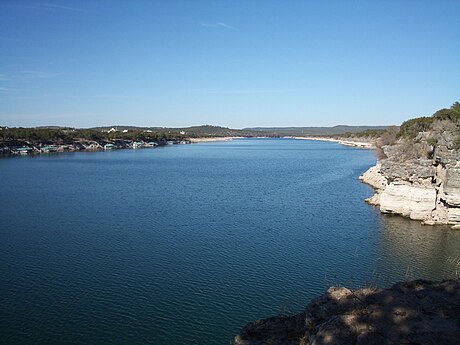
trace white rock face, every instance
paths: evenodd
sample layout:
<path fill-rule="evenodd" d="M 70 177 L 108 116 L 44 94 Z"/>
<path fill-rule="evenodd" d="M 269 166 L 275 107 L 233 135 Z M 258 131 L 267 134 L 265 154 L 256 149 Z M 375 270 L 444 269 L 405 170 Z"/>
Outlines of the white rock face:
<path fill-rule="evenodd" d="M 371 197 L 364 200 L 371 205 L 378 206 L 380 205 L 380 198 L 381 194 L 380 193 L 376 193 Z"/>
<path fill-rule="evenodd" d="M 432 212 L 436 207 L 436 191 L 434 187 L 428 187 L 420 185 L 413 185 L 403 182 L 395 182 L 388 185 L 383 191 L 380 196 L 380 211 L 387 213 L 393 213 L 400 214 L 415 220 L 429 220 L 432 216 Z"/>
<path fill-rule="evenodd" d="M 460 150 L 449 148 L 447 144 L 438 145 L 427 150 L 427 146 L 423 142 L 417 143 L 401 140 L 390 146 L 383 146 L 383 150 L 387 158 L 379 160 L 376 166 L 370 168 L 358 178 L 373 187 L 376 193 L 370 198 L 366 199 L 367 202 L 380 208 L 381 212 L 398 214 L 416 220 L 420 220 L 429 225 L 441 224 L 452 225 L 460 227 Z M 429 133 L 429 139 L 434 133 Z"/>
<path fill-rule="evenodd" d="M 438 166 L 434 169 L 431 177 L 425 177 L 427 168 L 425 163 L 419 170 L 417 165 L 406 167 L 401 166 L 396 162 L 388 168 L 388 160 L 384 168 L 380 163 L 369 169 L 358 178 L 373 187 L 376 191 L 375 195 L 365 200 L 370 204 L 379 207 L 381 212 L 399 214 L 415 220 L 420 220 L 429 225 L 442 224 L 449 224 L 453 225 L 460 224 L 460 166 L 447 168 Z"/>
<path fill-rule="evenodd" d="M 446 171 L 445 182 L 443 186 L 443 193 L 442 198 L 445 202 L 451 206 L 460 207 L 460 169 L 456 167 L 457 168 L 450 169 Z"/>
<path fill-rule="evenodd" d="M 460 224 L 460 208 L 448 208 L 447 213 L 447 223 L 450 224 Z"/>
<path fill-rule="evenodd" d="M 385 189 L 386 185 L 387 187 L 387 182 L 386 178 L 380 173 L 381 164 L 377 164 L 377 165 L 370 168 L 358 178 L 375 189 L 380 190 Z"/>

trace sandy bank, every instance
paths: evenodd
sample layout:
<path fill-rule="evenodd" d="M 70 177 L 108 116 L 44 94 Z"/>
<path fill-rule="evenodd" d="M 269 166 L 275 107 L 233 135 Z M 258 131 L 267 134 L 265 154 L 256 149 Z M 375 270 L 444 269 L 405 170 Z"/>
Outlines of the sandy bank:
<path fill-rule="evenodd" d="M 302 140 L 306 140 L 325 141 L 338 143 L 345 146 L 360 148 L 369 149 L 374 149 L 376 148 L 374 144 L 370 142 L 366 141 L 362 141 L 346 140 L 332 138 L 326 137 L 288 137 L 290 138 Z"/>

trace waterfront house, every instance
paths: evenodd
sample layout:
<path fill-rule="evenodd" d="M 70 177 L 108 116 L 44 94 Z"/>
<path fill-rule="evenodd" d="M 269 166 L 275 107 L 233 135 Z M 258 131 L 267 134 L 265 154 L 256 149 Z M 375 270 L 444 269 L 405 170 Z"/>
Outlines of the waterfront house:
<path fill-rule="evenodd" d="M 115 145 L 111 143 L 108 143 L 104 145 L 104 150 L 108 150 L 115 149 L 116 147 Z"/>
<path fill-rule="evenodd" d="M 133 146 L 132 146 L 134 149 L 143 147 L 145 145 L 144 143 L 139 141 L 135 141 L 134 143 L 133 141 Z"/>
<path fill-rule="evenodd" d="M 45 146 L 40 148 L 40 152 L 45 153 L 56 152 L 57 150 L 58 149 L 54 146 L 50 146 L 52 145 L 48 146 Z"/>
<path fill-rule="evenodd" d="M 17 149 L 16 148 L 16 152 L 22 155 L 26 155 L 32 152 L 32 148 L 28 147 L 21 147 Z"/>

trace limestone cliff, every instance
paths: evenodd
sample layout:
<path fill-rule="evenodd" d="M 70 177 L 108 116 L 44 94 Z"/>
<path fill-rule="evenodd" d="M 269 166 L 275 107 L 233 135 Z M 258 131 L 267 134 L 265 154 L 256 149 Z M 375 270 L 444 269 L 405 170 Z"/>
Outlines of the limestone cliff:
<path fill-rule="evenodd" d="M 420 220 L 427 224 L 448 224 L 456 226 L 460 226 L 460 153 L 459 149 L 460 129 L 460 106 L 457 102 L 452 108 L 439 111 L 431 117 L 411 120 L 403 124 L 398 135 L 398 139 L 388 145 L 381 145 L 380 149 L 382 153 L 377 165 L 371 168 L 360 177 L 363 182 L 367 183 L 376 189 L 376 194 L 367 200 L 371 204 L 378 206 L 382 212 L 399 214 L 415 220 Z"/>
<path fill-rule="evenodd" d="M 397 284 L 388 289 L 367 288 L 353 291 L 345 288 L 330 288 L 327 293 L 311 302 L 303 313 L 288 317 L 274 317 L 249 323 L 234 340 L 234 345 L 315 345 L 414 344 L 426 344 L 449 345 L 460 344 L 460 281 L 453 280 L 436 283 L 420 280 L 411 282 Z"/>

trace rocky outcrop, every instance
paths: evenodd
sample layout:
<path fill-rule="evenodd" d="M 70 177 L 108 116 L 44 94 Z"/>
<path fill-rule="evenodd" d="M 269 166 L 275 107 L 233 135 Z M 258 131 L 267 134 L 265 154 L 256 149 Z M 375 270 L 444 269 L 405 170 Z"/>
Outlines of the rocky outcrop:
<path fill-rule="evenodd" d="M 344 288 L 331 288 L 322 296 L 312 301 L 302 313 L 289 317 L 275 317 L 249 323 L 234 340 L 234 345 L 322 345 L 407 344 L 427 344 L 449 345 L 460 344 L 460 280 L 451 280 L 437 283 L 421 280 L 397 284 L 388 289 L 367 288 L 358 290 L 351 290 Z"/>
<path fill-rule="evenodd" d="M 376 195 L 366 200 L 371 204 L 379 207 L 382 212 L 402 215 L 415 220 L 420 220 L 427 224 L 441 224 L 460 225 L 460 156 L 457 150 L 451 149 L 446 145 L 430 146 L 423 142 L 415 145 L 406 141 L 400 141 L 396 144 L 391 146 L 384 146 L 383 150 L 387 158 L 380 160 L 377 165 L 371 168 L 359 177 L 362 181 L 370 185 L 376 190 Z M 425 158 L 407 158 L 409 150 L 422 151 L 420 155 Z M 419 136 L 423 137 L 424 133 Z"/>

